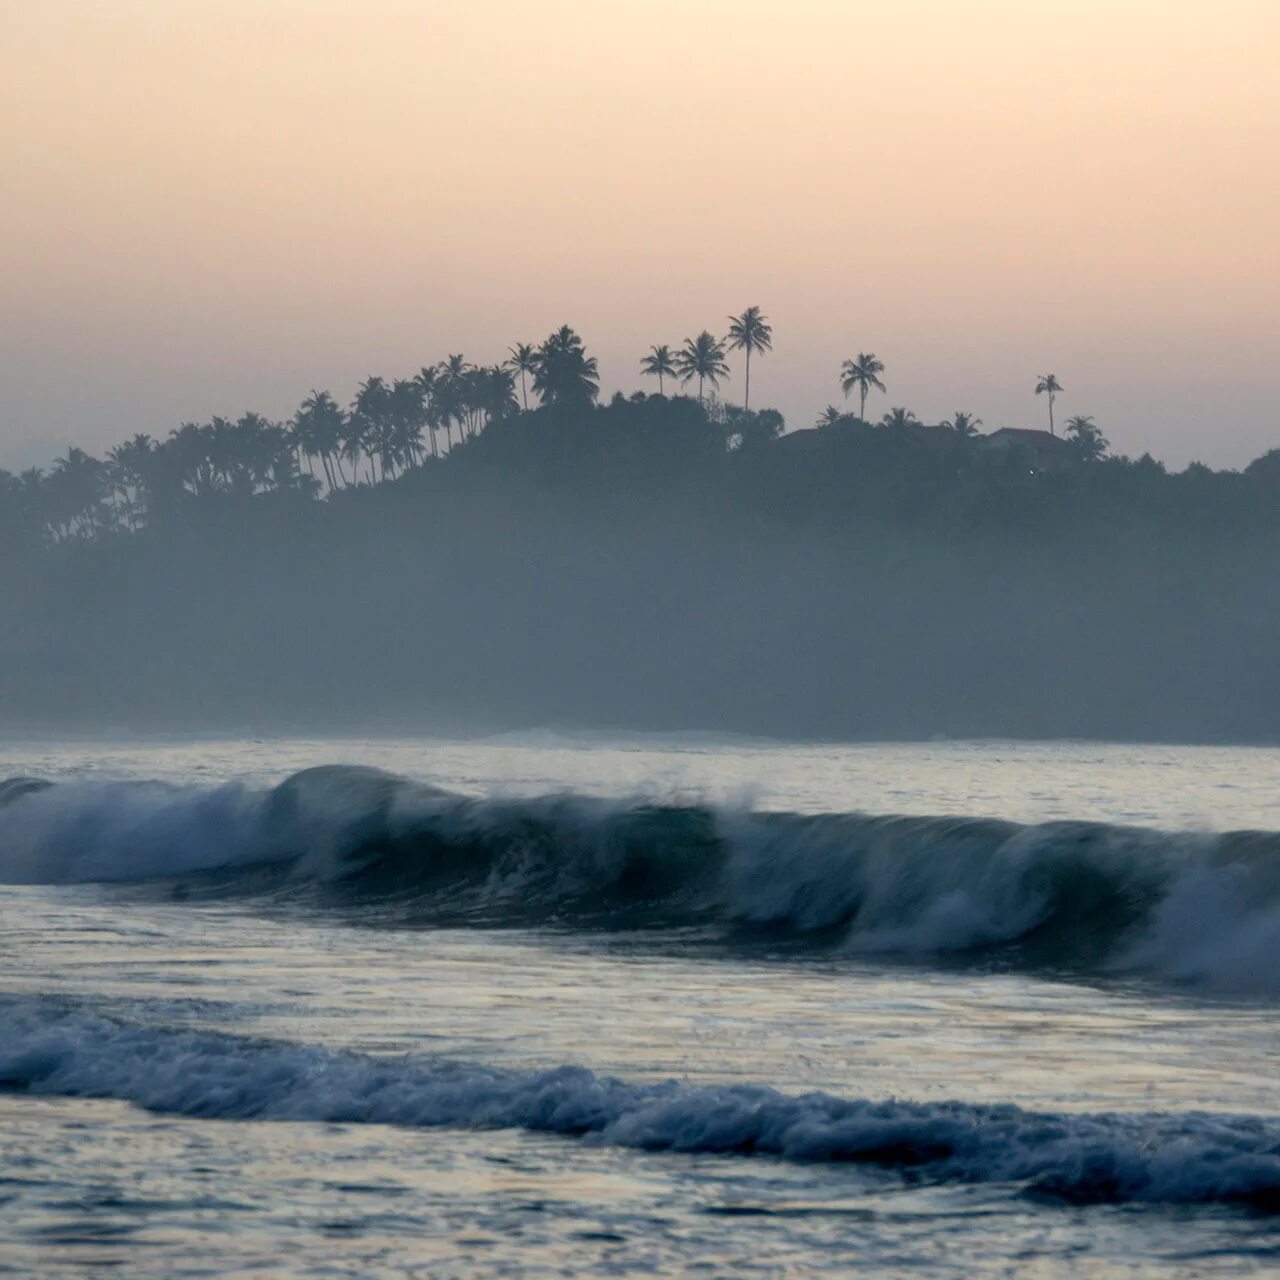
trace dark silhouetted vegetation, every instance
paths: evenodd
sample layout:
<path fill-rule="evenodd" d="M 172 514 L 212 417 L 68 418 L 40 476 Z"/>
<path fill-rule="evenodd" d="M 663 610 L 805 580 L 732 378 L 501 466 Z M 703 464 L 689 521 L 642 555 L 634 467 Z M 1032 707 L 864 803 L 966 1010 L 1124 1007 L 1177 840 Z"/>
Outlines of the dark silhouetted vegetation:
<path fill-rule="evenodd" d="M 98 458 L 73 448 L 46 471 L 0 472 L 0 713 L 7 723 L 217 727 L 497 728 L 557 721 L 643 728 L 715 728 L 798 736 L 1034 735 L 1256 740 L 1280 735 L 1280 449 L 1235 473 L 1115 456 L 1091 415 L 1073 415 L 1063 437 L 1025 428 L 988 431 L 970 410 L 931 426 L 901 406 L 868 423 L 866 396 L 885 387 L 883 362 L 866 352 L 843 364 L 840 387 L 859 394 L 857 415 L 829 405 L 815 427 L 787 433 L 777 411 L 723 403 L 713 393 L 728 374 L 727 351 L 767 353 L 773 338 L 757 307 L 746 310 L 724 341 L 706 331 L 677 349 L 655 344 L 641 364 L 660 392 L 599 400 L 599 368 L 571 327 L 511 348 L 506 363 L 483 366 L 455 353 L 409 377 L 369 376 L 346 403 L 313 389 L 288 423 L 253 414 L 181 424 L 162 440 L 139 434 Z M 698 396 L 662 394 L 674 377 Z M 1047 374 L 1039 394 L 1062 392 Z"/>

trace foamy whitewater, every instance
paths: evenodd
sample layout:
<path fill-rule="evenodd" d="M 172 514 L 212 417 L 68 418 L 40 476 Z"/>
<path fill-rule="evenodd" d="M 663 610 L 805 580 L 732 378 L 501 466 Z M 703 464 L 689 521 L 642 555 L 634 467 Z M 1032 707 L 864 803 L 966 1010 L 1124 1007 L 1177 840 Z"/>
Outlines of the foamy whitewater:
<path fill-rule="evenodd" d="M 482 742 L 15 743 L 0 747 L 0 1272 L 164 1276 L 261 1272 L 274 1275 L 829 1274 L 1244 1274 L 1280 1262 L 1280 1111 L 1275 1104 L 1275 1002 L 1280 996 L 1280 751 L 1001 744 L 842 747 L 541 734 Z"/>

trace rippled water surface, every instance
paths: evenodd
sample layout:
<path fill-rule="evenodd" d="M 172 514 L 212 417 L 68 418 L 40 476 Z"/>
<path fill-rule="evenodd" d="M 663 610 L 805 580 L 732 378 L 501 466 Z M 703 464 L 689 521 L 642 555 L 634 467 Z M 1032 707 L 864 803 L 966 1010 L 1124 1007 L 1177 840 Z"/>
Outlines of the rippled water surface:
<path fill-rule="evenodd" d="M 483 742 L 0 742 L 0 776 L 37 775 L 56 784 L 0 808 L 0 1272 L 15 1275 L 833 1275 L 1248 1275 L 1280 1267 L 1280 1109 L 1276 1105 L 1280 876 L 1270 836 L 1280 830 L 1279 751 L 980 743 L 840 747 L 541 734 Z M 386 802 L 365 776 L 323 775 L 283 817 L 270 789 L 299 770 L 333 763 L 370 766 L 450 793 L 396 790 Z M 919 819 L 989 818 L 974 827 Z"/>

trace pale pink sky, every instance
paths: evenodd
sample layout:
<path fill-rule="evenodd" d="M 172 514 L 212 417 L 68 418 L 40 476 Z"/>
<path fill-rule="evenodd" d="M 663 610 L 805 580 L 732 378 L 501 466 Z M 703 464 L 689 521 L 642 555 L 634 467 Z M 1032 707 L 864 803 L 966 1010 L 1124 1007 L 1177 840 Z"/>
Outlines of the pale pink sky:
<path fill-rule="evenodd" d="M 486 363 L 568 321 L 600 358 L 605 391 L 640 387 L 636 362 L 649 344 L 724 326 L 726 313 L 758 302 L 775 323 L 775 352 L 753 371 L 753 401 L 778 405 L 797 428 L 840 397 L 836 376 L 842 358 L 869 349 L 885 360 L 889 393 L 870 407 L 910 406 L 926 421 L 969 408 L 993 425 L 1039 423 L 1034 376 L 1053 370 L 1065 386 L 1060 412 L 1091 412 L 1122 451 L 1235 466 L 1280 443 L 1276 380 L 1280 357 L 1280 2 L 1264 0 L 842 0 L 57 0 L 0 0 L 0 464 L 35 460 L 72 441 L 97 450 L 138 429 L 161 435 L 182 420 L 255 408 L 283 418 L 312 386 L 347 397 L 367 374 L 403 375 L 454 350 Z"/>

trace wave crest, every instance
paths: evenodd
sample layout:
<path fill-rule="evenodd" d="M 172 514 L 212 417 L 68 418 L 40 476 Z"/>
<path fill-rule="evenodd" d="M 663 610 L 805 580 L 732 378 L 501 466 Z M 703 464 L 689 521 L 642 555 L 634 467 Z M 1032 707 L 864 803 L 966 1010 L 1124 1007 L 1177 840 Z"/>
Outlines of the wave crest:
<path fill-rule="evenodd" d="M 386 1124 L 428 1127 L 515 1128 L 579 1137 L 650 1151 L 772 1156 L 795 1161 L 852 1162 L 891 1170 L 918 1182 L 1005 1183 L 1077 1203 L 1241 1203 L 1280 1213 L 1280 1128 L 1262 1118 L 1192 1113 L 1135 1115 L 1038 1113 L 1011 1106 L 844 1099 L 820 1092 L 795 1097 L 763 1086 L 700 1087 L 672 1082 L 639 1086 L 570 1066 L 537 1073 L 429 1058 L 375 1057 L 305 1045 L 266 1043 L 216 1033 L 131 1026 L 83 1013 L 15 1003 L 0 1004 L 0 1087 L 47 1095 L 115 1098 L 155 1111 L 200 1118 Z"/>
<path fill-rule="evenodd" d="M 758 939 L 861 953 L 928 955 L 998 950 L 1018 960 L 1063 968 L 1120 968 L 1262 992 L 1280 990 L 1280 840 L 1274 833 L 1192 834 L 1077 822 L 1024 825 L 992 819 L 807 815 L 559 795 L 530 799 L 470 798 L 368 769 L 328 766 L 303 772 L 266 791 L 233 784 L 213 789 L 175 788 L 155 783 L 73 784 L 42 788 L 0 783 L 0 876 L 9 882 L 156 881 L 205 894 L 286 892 L 321 908 L 356 909 L 375 903 L 383 920 L 666 929 L 695 925 L 724 942 Z"/>

